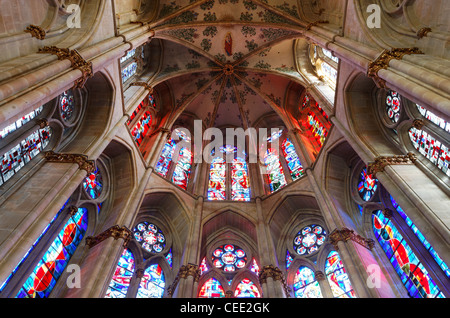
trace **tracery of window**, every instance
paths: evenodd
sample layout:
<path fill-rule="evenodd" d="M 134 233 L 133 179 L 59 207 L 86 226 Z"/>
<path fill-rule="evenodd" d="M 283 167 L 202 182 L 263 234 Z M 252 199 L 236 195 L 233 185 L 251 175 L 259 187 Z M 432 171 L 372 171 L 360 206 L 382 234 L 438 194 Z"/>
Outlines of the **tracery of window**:
<path fill-rule="evenodd" d="M 218 280 L 214 278 L 211 278 L 205 282 L 201 288 L 201 289 L 198 296 L 200 298 L 224 298 L 225 296 L 225 292 L 222 286 Z"/>
<path fill-rule="evenodd" d="M 315 252 L 322 246 L 325 241 L 327 233 L 320 225 L 313 224 L 303 227 L 297 234 L 294 239 L 293 243 L 293 247 L 297 254 L 302 255 L 306 255 L 311 254 Z"/>
<path fill-rule="evenodd" d="M 235 297 L 238 298 L 259 298 L 262 296 L 261 295 L 257 287 L 250 279 L 246 278 L 244 278 L 238 285 L 236 288 L 235 293 Z"/>
<path fill-rule="evenodd" d="M 8 126 L 1 130 L 0 131 L 0 140 L 4 138 L 8 135 L 12 133 L 17 130 L 40 114 L 42 113 L 43 107 L 44 106 L 41 106 L 37 108 L 16 121 L 12 124 Z"/>
<path fill-rule="evenodd" d="M 412 127 L 409 131 L 410 140 L 415 148 L 432 163 L 445 173 L 448 176 L 450 176 L 450 168 L 449 170 L 450 156 L 449 147 L 439 140 L 424 130 L 419 130 L 414 127 Z"/>
<path fill-rule="evenodd" d="M 129 287 L 130 286 L 130 282 L 135 270 L 135 262 L 133 253 L 125 248 L 119 259 L 118 263 L 106 293 L 105 298 L 125 298 Z"/>
<path fill-rule="evenodd" d="M 202 275 L 208 271 L 209 269 L 208 265 L 207 267 L 206 257 L 205 256 L 202 260 L 201 264 L 200 264 L 199 268 L 201 272 L 201 276 Z"/>
<path fill-rule="evenodd" d="M 89 197 L 93 199 L 97 199 L 101 194 L 103 189 L 103 178 L 101 173 L 98 167 L 97 167 L 95 171 L 91 173 L 86 177 L 85 178 L 83 182 L 83 187 L 86 192 L 89 196 Z"/>
<path fill-rule="evenodd" d="M 165 285 L 165 277 L 161 266 L 157 264 L 153 264 L 146 269 L 142 278 L 141 279 L 139 287 L 136 298 L 162 298 L 164 293 Z"/>
<path fill-rule="evenodd" d="M 440 267 L 445 275 L 450 279 L 450 270 L 448 266 L 441 258 L 418 228 L 415 225 L 405 212 L 395 200 L 391 195 L 390 199 L 393 206 L 399 214 L 406 224 L 414 233 L 425 248 L 430 254 L 436 262 Z"/>
<path fill-rule="evenodd" d="M 250 269 L 253 273 L 258 274 L 259 272 L 259 267 L 257 263 L 255 258 L 253 258 L 251 267 Z"/>
<path fill-rule="evenodd" d="M 390 90 L 389 90 L 387 94 L 385 105 L 386 105 L 386 111 L 387 115 L 391 121 L 393 123 L 397 123 L 399 120 L 401 112 L 401 103 L 400 96 L 397 92 Z"/>
<path fill-rule="evenodd" d="M 222 270 L 226 272 L 233 272 L 237 270 L 245 267 L 247 263 L 247 258 L 246 254 L 243 249 L 237 246 L 230 244 L 226 244 L 228 245 L 223 245 L 219 247 L 214 250 L 211 258 L 212 260 L 212 264 L 217 268 Z"/>
<path fill-rule="evenodd" d="M 146 250 L 151 253 L 160 253 L 165 247 L 166 243 L 166 239 L 162 231 L 159 227 L 152 223 L 145 222 L 141 222 L 134 227 L 133 234 L 135 239 L 138 243 L 140 245 Z"/>
<path fill-rule="evenodd" d="M 311 60 L 312 65 L 316 68 L 317 74 L 319 77 L 323 76 L 330 86 L 334 89 L 336 85 L 337 79 L 337 70 L 339 59 L 333 55 L 331 51 L 324 49 L 316 45 L 312 45 L 312 49 L 314 50 Z"/>
<path fill-rule="evenodd" d="M 71 90 L 70 90 L 63 92 L 60 96 L 59 107 L 62 119 L 67 122 L 71 119 L 75 109 L 75 103 L 73 94 Z"/>
<path fill-rule="evenodd" d="M 358 186 L 357 186 L 360 197 L 366 202 L 371 200 L 375 194 L 376 191 L 378 187 L 378 181 L 372 174 L 368 174 L 366 168 L 363 168 L 359 176 Z"/>
<path fill-rule="evenodd" d="M 444 296 L 416 255 L 392 222 L 384 216 L 381 210 L 372 213 L 372 222 L 374 234 L 383 250 L 397 273 L 408 292 L 409 296 L 415 298 L 442 298 Z"/>
<path fill-rule="evenodd" d="M 315 278 L 314 272 L 307 267 L 303 266 L 297 270 L 294 280 L 294 294 L 296 298 L 323 298 L 321 291 L 320 286 L 318 282 Z"/>
<path fill-rule="evenodd" d="M 36 130 L 16 145 L 15 145 L 2 156 L 0 186 L 7 181 L 29 162 L 41 152 L 42 152 L 49 143 L 52 134 L 52 130 L 48 125 L 45 128 Z"/>
<path fill-rule="evenodd" d="M 54 287 L 58 279 L 63 273 L 69 261 L 86 231 L 87 225 L 87 208 L 79 208 L 77 212 L 72 216 L 68 220 L 32 272 L 16 296 L 18 298 L 47 298 Z"/>
<path fill-rule="evenodd" d="M 325 272 L 328 281 L 331 287 L 332 293 L 335 298 L 356 298 L 356 296 L 351 285 L 348 275 L 344 267 L 339 255 L 337 251 L 331 251 L 328 255 L 326 260 L 325 267 Z"/>

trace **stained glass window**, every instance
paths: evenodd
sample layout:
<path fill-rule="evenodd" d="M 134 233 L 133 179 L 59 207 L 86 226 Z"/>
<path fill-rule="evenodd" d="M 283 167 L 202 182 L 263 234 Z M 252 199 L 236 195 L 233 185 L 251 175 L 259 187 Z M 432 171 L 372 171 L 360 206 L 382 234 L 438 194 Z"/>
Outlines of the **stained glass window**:
<path fill-rule="evenodd" d="M 54 287 L 57 281 L 64 271 L 69 261 L 79 244 L 85 234 L 88 222 L 88 214 L 86 208 L 79 208 L 77 212 L 67 221 L 42 258 L 38 263 L 16 296 L 18 298 L 47 298 Z"/>
<path fill-rule="evenodd" d="M 224 159 L 219 157 L 215 157 L 212 161 L 210 168 L 210 175 L 208 189 L 208 200 L 226 200 L 226 164 Z"/>
<path fill-rule="evenodd" d="M 165 256 L 166 260 L 171 268 L 172 268 L 173 264 L 173 256 L 172 249 L 171 247 L 169 251 Z"/>
<path fill-rule="evenodd" d="M 323 145 L 328 134 L 328 132 L 326 129 L 317 117 L 311 110 L 308 114 L 306 124 L 307 128 L 313 133 L 315 139 L 316 139 L 320 146 L 324 146 Z"/>
<path fill-rule="evenodd" d="M 332 52 L 328 50 L 322 48 L 322 51 L 326 57 L 327 57 L 333 61 L 337 63 L 339 62 L 339 58 L 338 58 L 332 54 Z"/>
<path fill-rule="evenodd" d="M 152 121 L 152 117 L 150 111 L 146 111 L 139 120 L 131 131 L 131 133 L 137 145 L 140 145 L 144 137 L 150 128 Z"/>
<path fill-rule="evenodd" d="M 201 275 L 202 275 L 209 270 L 209 269 L 206 262 L 206 257 L 204 257 L 201 263 L 199 269 L 200 267 Z"/>
<path fill-rule="evenodd" d="M 255 258 L 253 258 L 252 263 L 250 270 L 256 274 L 260 273 L 259 272 L 259 267 L 257 263 Z"/>
<path fill-rule="evenodd" d="M 267 174 L 271 193 L 276 191 L 283 187 L 287 184 L 281 164 L 279 158 L 278 153 L 274 148 L 269 148 L 266 153 L 264 157 L 264 163 L 266 167 Z"/>
<path fill-rule="evenodd" d="M 380 209 L 372 215 L 373 229 L 376 237 L 381 246 L 407 290 L 410 297 L 417 298 L 427 298 L 444 297 L 442 293 L 432 279 L 418 258 L 390 220 L 384 216 Z"/>
<path fill-rule="evenodd" d="M 235 201 L 250 201 L 250 191 L 249 184 L 247 162 L 246 164 L 245 159 L 237 157 L 233 161 L 231 168 L 231 199 Z"/>
<path fill-rule="evenodd" d="M 436 125 L 445 131 L 450 133 L 450 122 L 448 122 L 421 106 L 417 104 L 416 105 L 417 107 L 422 116 Z"/>
<path fill-rule="evenodd" d="M 111 281 L 105 296 L 105 298 L 125 298 L 135 269 L 135 261 L 132 252 L 125 248 L 119 260 Z"/>
<path fill-rule="evenodd" d="M 122 70 L 122 82 L 124 83 L 136 73 L 137 69 L 137 63 L 135 62 L 133 62 L 129 64 Z"/>
<path fill-rule="evenodd" d="M 378 185 L 378 179 L 374 178 L 372 174 L 368 174 L 366 168 L 363 168 L 360 174 L 357 188 L 361 198 L 365 201 L 370 201 L 373 197 L 377 189 Z"/>
<path fill-rule="evenodd" d="M 125 56 L 124 56 L 120 59 L 120 63 L 122 63 L 126 61 L 135 56 L 136 50 L 137 49 L 131 49 L 133 50 L 129 50 Z"/>
<path fill-rule="evenodd" d="M 286 267 L 288 270 L 291 265 L 293 261 L 293 259 L 288 250 L 286 252 Z"/>
<path fill-rule="evenodd" d="M 295 298 L 323 298 L 321 291 L 320 286 L 318 282 L 315 278 L 314 272 L 310 269 L 302 265 L 297 271 L 294 280 L 294 284 L 293 286 Z"/>
<path fill-rule="evenodd" d="M 224 290 L 222 286 L 218 280 L 214 278 L 211 278 L 205 282 L 201 289 L 199 293 L 199 298 L 224 298 L 225 294 Z"/>
<path fill-rule="evenodd" d="M 386 111 L 388 116 L 393 123 L 397 123 L 399 121 L 401 109 L 401 103 L 399 94 L 397 92 L 389 90 L 387 94 L 386 101 L 385 106 L 386 104 Z"/>
<path fill-rule="evenodd" d="M 294 239 L 293 244 L 294 250 L 300 255 L 307 255 L 313 253 L 319 249 L 319 248 L 325 241 L 327 233 L 320 225 L 310 225 L 306 226 L 299 231 Z"/>
<path fill-rule="evenodd" d="M 440 141 L 429 134 L 425 131 L 416 129 L 417 128 L 412 127 L 409 131 L 410 140 L 415 148 L 424 156 L 441 170 L 448 176 L 450 176 L 450 171 L 449 167 L 450 159 L 450 155 L 449 148 Z"/>
<path fill-rule="evenodd" d="M 176 144 L 171 138 L 164 146 L 160 157 L 157 163 L 155 171 L 161 175 L 161 176 L 166 177 L 168 172 L 169 166 L 172 160 L 172 157 L 174 153 L 176 146 Z"/>
<path fill-rule="evenodd" d="M 143 101 L 142 101 L 135 110 L 130 116 L 130 117 L 127 122 L 128 127 L 129 126 L 133 120 L 138 114 L 145 106 Z"/>
<path fill-rule="evenodd" d="M 310 107 L 310 96 L 309 98 L 308 94 L 306 94 L 303 99 L 302 105 L 302 109 L 307 108 L 309 105 Z"/>
<path fill-rule="evenodd" d="M 42 105 L 34 110 L 27 114 L 10 125 L 1 130 L 0 131 L 0 140 L 4 138 L 8 135 L 20 128 L 31 120 L 33 119 L 41 113 L 42 113 L 43 107 Z"/>
<path fill-rule="evenodd" d="M 250 279 L 246 278 L 244 278 L 238 285 L 236 288 L 235 293 L 235 297 L 238 298 L 259 298 L 262 296 L 261 295 L 257 287 Z"/>
<path fill-rule="evenodd" d="M 145 270 L 144 275 L 141 279 L 139 287 L 136 298 L 162 298 L 164 293 L 165 285 L 165 277 L 161 267 L 157 264 L 155 264 L 150 266 Z"/>
<path fill-rule="evenodd" d="M 191 170 L 192 156 L 192 152 L 185 147 L 180 149 L 178 161 L 175 167 L 172 178 L 172 182 L 177 185 L 186 190 Z"/>
<path fill-rule="evenodd" d="M 321 67 L 323 73 L 325 77 L 329 80 L 334 83 L 337 81 L 337 70 L 331 66 L 331 65 L 326 62 L 322 62 Z"/>
<path fill-rule="evenodd" d="M 135 240 L 147 251 L 153 253 L 160 253 L 164 248 L 166 243 L 166 239 L 163 233 L 160 228 L 155 225 L 151 223 L 145 222 L 141 222 L 134 228 L 133 232 Z"/>
<path fill-rule="evenodd" d="M 75 105 L 74 101 L 74 97 L 72 92 L 73 91 L 69 90 L 64 92 L 60 95 L 59 107 L 62 119 L 65 121 L 69 121 L 71 118 L 73 114 Z"/>
<path fill-rule="evenodd" d="M 304 175 L 304 172 L 303 167 L 301 163 L 295 150 L 295 148 L 291 141 L 287 138 L 286 138 L 284 142 L 282 144 L 282 149 L 289 169 L 293 180 L 295 181 L 296 180 Z"/>
<path fill-rule="evenodd" d="M 233 245 L 228 244 L 216 248 L 213 252 L 212 259 L 212 263 L 215 267 L 227 272 L 232 272 L 245 267 L 247 262 L 247 258 L 246 254 L 243 249 Z"/>
<path fill-rule="evenodd" d="M 86 192 L 92 199 L 96 199 L 101 195 L 103 187 L 103 181 L 102 176 L 98 168 L 98 166 L 95 171 L 91 173 L 84 179 L 83 183 L 83 187 Z"/>
<path fill-rule="evenodd" d="M 415 225 L 400 206 L 391 195 L 390 197 L 391 201 L 394 207 L 402 218 L 406 223 L 412 230 L 429 253 L 430 253 L 433 258 L 438 264 L 447 277 L 450 278 L 450 270 L 446 263 L 443 261 L 439 255 L 434 249 L 421 232 Z"/>
<path fill-rule="evenodd" d="M 326 260 L 325 267 L 325 272 L 333 294 L 334 298 L 356 298 L 356 296 L 351 285 L 348 275 L 344 267 L 339 255 L 336 251 L 331 251 L 328 256 Z"/>
<path fill-rule="evenodd" d="M 1 170 L 0 185 L 1 185 L 12 177 L 16 173 L 35 157 L 49 144 L 52 131 L 50 127 L 48 126 L 42 129 L 39 129 L 30 134 L 29 136 L 13 147 L 1 157 L 1 164 L 0 166 Z"/>

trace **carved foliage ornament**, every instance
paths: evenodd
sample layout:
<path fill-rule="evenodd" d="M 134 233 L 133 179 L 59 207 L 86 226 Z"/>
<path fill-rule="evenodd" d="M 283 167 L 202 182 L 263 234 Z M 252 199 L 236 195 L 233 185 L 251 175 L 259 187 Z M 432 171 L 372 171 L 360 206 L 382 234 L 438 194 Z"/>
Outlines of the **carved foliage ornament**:
<path fill-rule="evenodd" d="M 185 279 L 189 276 L 193 276 L 195 282 L 198 282 L 199 279 L 201 274 L 201 270 L 200 270 L 198 265 L 192 264 L 188 264 L 186 265 L 182 265 L 179 270 L 171 286 L 169 286 L 167 290 L 169 295 L 172 296 L 181 278 Z"/>
<path fill-rule="evenodd" d="M 390 157 L 380 156 L 376 158 L 375 157 L 375 162 L 369 163 L 368 168 L 368 172 L 369 174 L 373 174 L 375 177 L 377 172 L 383 172 L 385 167 L 391 165 L 407 165 L 414 164 L 417 159 L 417 158 L 413 153 L 409 153 L 406 155 L 397 155 Z"/>
<path fill-rule="evenodd" d="M 379 88 L 386 88 L 386 81 L 382 79 L 378 76 L 378 72 L 382 69 L 388 69 L 390 61 L 394 59 L 398 60 L 402 59 L 404 55 L 419 54 L 425 54 L 418 49 L 420 48 L 415 47 L 411 48 L 395 48 L 391 50 L 384 50 L 377 59 L 370 63 L 368 67 L 367 76 L 373 78 Z"/>
<path fill-rule="evenodd" d="M 260 270 L 258 275 L 259 279 L 259 281 L 261 285 L 267 282 L 267 278 L 271 277 L 274 281 L 281 281 L 283 287 L 286 295 L 290 298 L 290 294 L 291 290 L 287 284 L 283 274 L 281 270 L 279 268 L 272 265 L 266 265 L 268 266 L 263 266 Z"/>
<path fill-rule="evenodd" d="M 79 69 L 82 73 L 82 77 L 76 80 L 74 84 L 74 88 L 82 88 L 87 80 L 89 78 L 93 76 L 93 69 L 92 62 L 87 62 L 81 55 L 77 50 L 72 50 L 65 48 L 59 48 L 55 46 L 45 46 L 44 48 L 40 48 L 38 52 L 41 53 L 47 53 L 52 54 L 57 56 L 59 60 L 68 59 L 71 63 L 71 67 L 74 69 Z"/>
<path fill-rule="evenodd" d="M 349 240 L 351 240 L 370 250 L 374 247 L 374 241 L 371 239 L 367 239 L 354 232 L 354 231 L 347 228 L 343 228 L 341 229 L 336 229 L 332 232 L 329 235 L 330 242 L 332 243 L 336 250 L 338 250 L 338 242 L 341 241 L 345 242 Z"/>
<path fill-rule="evenodd" d="M 126 226 L 119 227 L 117 224 L 94 237 L 90 236 L 86 237 L 86 245 L 88 245 L 90 249 L 105 240 L 111 237 L 113 237 L 115 241 L 116 240 L 120 238 L 124 240 L 124 242 L 123 247 L 126 248 L 128 244 L 132 237 L 132 231 L 125 227 Z"/>
<path fill-rule="evenodd" d="M 31 33 L 32 37 L 34 37 L 40 40 L 44 40 L 46 36 L 46 32 L 42 27 L 34 25 L 29 25 L 24 32 Z"/>
<path fill-rule="evenodd" d="M 87 159 L 89 158 L 85 155 L 79 154 L 68 154 L 56 153 L 52 151 L 47 151 L 49 152 L 45 152 L 45 158 L 48 162 L 69 163 L 76 163 L 78 164 L 80 169 L 85 170 L 89 175 L 89 173 L 93 173 L 95 170 L 95 162 Z"/>

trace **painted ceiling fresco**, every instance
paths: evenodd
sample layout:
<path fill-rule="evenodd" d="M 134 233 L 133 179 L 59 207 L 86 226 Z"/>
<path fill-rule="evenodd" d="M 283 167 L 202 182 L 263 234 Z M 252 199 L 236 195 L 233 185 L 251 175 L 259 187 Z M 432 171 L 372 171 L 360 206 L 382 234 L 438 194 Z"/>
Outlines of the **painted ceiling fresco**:
<path fill-rule="evenodd" d="M 291 81 L 302 82 L 294 60 L 294 41 L 302 35 L 301 21 L 297 1 L 267 0 L 161 0 L 158 15 L 152 26 L 155 31 L 155 37 L 163 42 L 163 56 L 161 68 L 154 80 L 156 84 L 164 82 L 172 87 L 174 103 L 179 113 L 185 112 L 203 120 L 206 126 L 222 127 L 227 126 L 248 127 L 252 125 L 262 116 L 282 107 L 286 89 Z"/>

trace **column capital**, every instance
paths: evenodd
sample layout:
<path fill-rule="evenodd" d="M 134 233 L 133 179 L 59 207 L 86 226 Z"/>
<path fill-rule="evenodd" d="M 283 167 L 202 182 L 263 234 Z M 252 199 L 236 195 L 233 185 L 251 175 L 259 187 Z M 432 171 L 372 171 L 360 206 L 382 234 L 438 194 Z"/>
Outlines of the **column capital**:
<path fill-rule="evenodd" d="M 35 25 L 32 24 L 23 31 L 29 33 L 34 37 L 40 40 L 44 40 L 46 36 L 46 32 L 42 27 Z"/>
<path fill-rule="evenodd" d="M 363 237 L 356 233 L 354 231 L 344 227 L 345 228 L 337 229 L 333 230 L 329 235 L 330 240 L 337 251 L 338 249 L 338 242 L 343 241 L 341 242 L 346 242 L 349 240 L 351 240 L 370 250 L 374 247 L 374 242 L 372 239 L 368 239 Z"/>
<path fill-rule="evenodd" d="M 291 290 L 287 284 L 283 273 L 279 268 L 273 265 L 267 265 L 262 267 L 258 274 L 258 277 L 261 285 L 267 283 L 267 278 L 272 278 L 274 282 L 275 281 L 280 281 L 287 297 L 290 297 L 290 294 Z"/>
<path fill-rule="evenodd" d="M 324 281 L 326 277 L 325 278 L 325 274 L 321 271 L 316 271 L 314 274 L 316 280 L 319 281 Z"/>
<path fill-rule="evenodd" d="M 45 159 L 49 162 L 64 163 L 74 163 L 78 164 L 80 169 L 84 170 L 88 173 L 93 173 L 95 170 L 95 162 L 92 160 L 88 160 L 88 156 L 81 154 L 70 154 L 56 153 L 52 151 L 49 151 L 44 154 Z"/>
<path fill-rule="evenodd" d="M 124 226 L 120 227 L 119 225 L 115 225 L 94 237 L 90 236 L 86 237 L 86 245 L 88 245 L 90 249 L 91 248 L 97 245 L 103 241 L 111 237 L 113 237 L 115 241 L 116 240 L 120 238 L 124 240 L 124 244 L 123 245 L 125 249 L 132 237 L 132 231 L 127 228 Z"/>
<path fill-rule="evenodd" d="M 410 152 L 406 155 L 395 155 L 390 157 L 384 156 L 380 156 L 375 158 L 375 161 L 368 164 L 367 168 L 369 174 L 373 174 L 375 176 L 377 172 L 383 172 L 385 167 L 391 165 L 409 165 L 414 164 L 417 159 L 416 155 Z"/>

